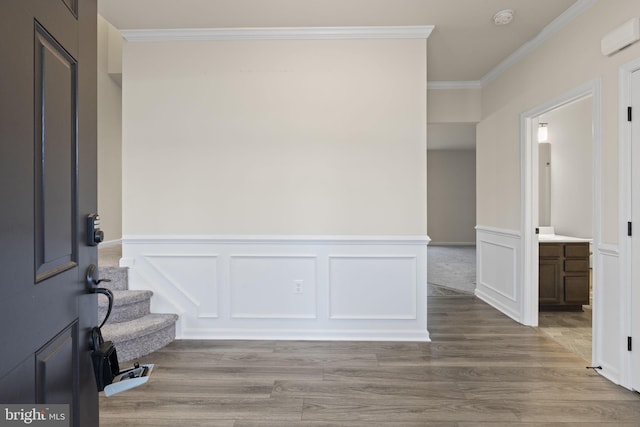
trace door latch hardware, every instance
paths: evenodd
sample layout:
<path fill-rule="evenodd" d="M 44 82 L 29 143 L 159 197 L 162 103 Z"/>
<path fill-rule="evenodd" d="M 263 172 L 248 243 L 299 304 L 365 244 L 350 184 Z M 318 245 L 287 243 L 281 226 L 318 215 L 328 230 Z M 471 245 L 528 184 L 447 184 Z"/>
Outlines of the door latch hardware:
<path fill-rule="evenodd" d="M 100 279 L 98 276 L 98 267 L 94 264 L 90 264 L 87 269 L 86 275 L 85 282 L 88 288 L 93 290 L 93 288 L 97 286 L 103 282 L 111 282 L 111 279 Z"/>

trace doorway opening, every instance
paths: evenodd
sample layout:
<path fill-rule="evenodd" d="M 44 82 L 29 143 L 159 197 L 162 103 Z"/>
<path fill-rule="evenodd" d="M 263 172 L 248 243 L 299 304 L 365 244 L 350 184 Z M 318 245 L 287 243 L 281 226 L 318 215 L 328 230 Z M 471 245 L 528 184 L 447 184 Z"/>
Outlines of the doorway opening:
<path fill-rule="evenodd" d="M 598 308 L 598 246 L 601 241 L 601 193 L 599 185 L 601 178 L 600 154 L 601 148 L 600 80 L 595 80 L 521 115 L 522 180 L 523 262 L 524 277 L 523 310 L 525 324 L 547 328 L 551 335 L 566 341 L 565 346 L 591 363 L 594 358 L 600 332 L 592 326 L 597 324 Z M 551 234 L 561 236 L 558 241 L 580 238 L 591 241 L 588 272 L 582 272 L 593 291 L 587 298 L 588 304 L 579 303 L 571 307 L 581 312 L 539 315 L 540 304 L 545 302 L 539 298 L 540 239 L 537 233 L 541 226 L 553 227 Z M 559 145 L 551 150 L 550 170 L 545 170 L 546 163 L 541 165 L 537 131 L 543 124 L 549 132 L 549 143 Z M 563 271 L 558 271 L 558 293 L 560 300 L 573 290 L 564 286 L 569 282 L 564 275 L 572 275 Z M 564 269 L 567 263 L 563 257 L 556 268 Z M 550 120 L 556 121 L 556 133 L 550 126 Z M 582 117 L 577 119 L 566 119 L 573 116 Z M 565 247 L 561 247 L 560 254 L 564 254 Z M 549 183 L 555 188 L 544 188 Z M 553 136 L 560 140 L 553 142 Z M 574 124 L 566 123 L 573 120 Z"/>
<path fill-rule="evenodd" d="M 428 265 L 428 296 L 467 296 L 474 295 L 476 283 L 476 253 L 475 232 L 476 210 L 476 182 L 475 169 L 476 123 L 428 123 L 427 152 L 427 232 L 431 240 L 427 251 Z"/>

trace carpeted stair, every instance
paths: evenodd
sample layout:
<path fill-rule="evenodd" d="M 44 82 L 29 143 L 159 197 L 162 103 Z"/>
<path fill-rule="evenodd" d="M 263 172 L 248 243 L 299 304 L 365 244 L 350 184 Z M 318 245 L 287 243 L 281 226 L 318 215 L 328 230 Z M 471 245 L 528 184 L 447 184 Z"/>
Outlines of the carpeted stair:
<path fill-rule="evenodd" d="M 99 278 L 108 279 L 112 281 L 99 284 L 113 291 L 114 297 L 114 305 L 108 321 L 102 328 L 102 334 L 105 340 L 112 340 L 116 347 L 119 361 L 124 362 L 133 360 L 153 352 L 167 345 L 175 339 L 175 324 L 179 317 L 175 314 L 160 314 L 150 313 L 150 299 L 153 293 L 145 290 L 128 290 L 128 269 L 111 265 L 101 266 L 99 268 Z M 106 314 L 108 306 L 108 300 L 104 295 L 98 295 L 98 319 L 100 323 Z"/>

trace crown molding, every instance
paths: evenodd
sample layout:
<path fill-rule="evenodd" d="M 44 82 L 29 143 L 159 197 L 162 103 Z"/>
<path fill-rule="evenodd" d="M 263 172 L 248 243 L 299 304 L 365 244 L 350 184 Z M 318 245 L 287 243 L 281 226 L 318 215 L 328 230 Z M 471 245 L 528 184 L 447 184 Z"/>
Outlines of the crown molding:
<path fill-rule="evenodd" d="M 427 90 L 452 90 L 463 89 L 481 89 L 482 85 L 481 81 L 427 81 Z"/>
<path fill-rule="evenodd" d="M 129 42 L 183 41 L 225 41 L 248 40 L 329 40 L 362 39 L 427 39 L 435 26 L 364 26 L 362 27 L 297 27 L 251 28 L 196 28 L 174 29 L 160 29 L 150 30 L 146 29 L 122 30 L 122 35 Z"/>
<path fill-rule="evenodd" d="M 501 75 L 511 67 L 536 49 L 547 40 L 557 33 L 584 12 L 595 4 L 598 0 L 579 0 L 540 31 L 535 37 L 524 44 L 484 76 L 480 81 L 483 87 Z"/>
<path fill-rule="evenodd" d="M 485 86 L 508 70 L 512 66 L 539 47 L 543 43 L 562 29 L 584 12 L 595 4 L 598 0 L 579 0 L 540 31 L 537 36 L 527 42 L 490 71 L 480 81 L 428 81 L 427 90 L 466 89 L 480 89 Z"/>

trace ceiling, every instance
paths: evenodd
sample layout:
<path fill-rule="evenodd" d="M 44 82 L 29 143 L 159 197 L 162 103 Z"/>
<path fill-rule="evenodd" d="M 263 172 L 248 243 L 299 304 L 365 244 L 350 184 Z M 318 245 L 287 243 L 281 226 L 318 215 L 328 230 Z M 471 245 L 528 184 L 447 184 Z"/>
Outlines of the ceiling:
<path fill-rule="evenodd" d="M 369 26 L 394 26 L 433 25 L 434 29 L 428 39 L 427 64 L 428 82 L 478 82 L 523 45 L 534 38 L 549 24 L 574 4 L 586 0 L 179 0 L 98 0 L 100 14 L 119 30 L 147 29 L 210 28 L 298 27 Z M 440 124 L 428 123 L 428 149 L 466 150 L 475 148 L 475 123 L 454 123 Z M 495 26 L 492 19 L 495 13 L 509 8 L 515 12 L 513 21 L 505 26 Z"/>
<path fill-rule="evenodd" d="M 521 46 L 536 36 L 542 29 L 576 2 L 576 0 L 179 0 L 99 0 L 99 13 L 118 29 L 226 28 L 241 27 L 297 27 L 434 25 L 435 27 L 428 40 L 428 81 L 478 81 Z M 503 9 L 515 10 L 514 19 L 509 25 L 498 27 L 493 24 L 492 15 Z"/>

